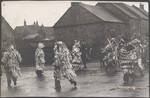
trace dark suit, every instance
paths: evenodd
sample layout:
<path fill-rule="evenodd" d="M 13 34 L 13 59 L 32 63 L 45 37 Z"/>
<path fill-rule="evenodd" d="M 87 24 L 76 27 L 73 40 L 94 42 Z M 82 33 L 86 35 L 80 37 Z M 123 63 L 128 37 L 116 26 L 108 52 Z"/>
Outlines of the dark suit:
<path fill-rule="evenodd" d="M 86 68 L 86 63 L 87 57 L 86 59 L 87 52 L 85 44 L 82 44 L 80 49 L 82 54 L 81 55 L 82 60 L 84 65 L 84 68 Z"/>

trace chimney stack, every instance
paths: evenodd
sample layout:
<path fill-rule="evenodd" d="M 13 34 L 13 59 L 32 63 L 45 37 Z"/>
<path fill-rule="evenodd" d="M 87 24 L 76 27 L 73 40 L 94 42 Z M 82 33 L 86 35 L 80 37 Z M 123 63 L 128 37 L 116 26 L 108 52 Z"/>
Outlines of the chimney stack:
<path fill-rule="evenodd" d="M 24 26 L 26 26 L 26 20 L 24 18 Z"/>
<path fill-rule="evenodd" d="M 35 22 L 32 24 L 35 25 Z"/>
<path fill-rule="evenodd" d="M 36 21 L 36 25 L 38 26 L 38 21 Z"/>
<path fill-rule="evenodd" d="M 43 22 L 41 26 L 44 27 Z"/>
<path fill-rule="evenodd" d="M 81 4 L 81 2 L 71 2 L 71 6 L 75 6 Z"/>
<path fill-rule="evenodd" d="M 144 4 L 140 3 L 140 8 L 144 10 Z"/>

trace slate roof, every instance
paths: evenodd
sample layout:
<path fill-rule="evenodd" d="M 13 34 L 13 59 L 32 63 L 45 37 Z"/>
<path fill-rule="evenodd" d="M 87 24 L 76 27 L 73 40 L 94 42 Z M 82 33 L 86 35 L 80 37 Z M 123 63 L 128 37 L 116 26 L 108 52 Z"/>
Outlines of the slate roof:
<path fill-rule="evenodd" d="M 142 9 L 137 7 L 134 5 L 131 6 L 133 7 L 141 12 L 147 16 L 149 16 L 149 13 L 146 11 Z"/>
<path fill-rule="evenodd" d="M 135 6 L 130 6 L 126 4 L 122 3 L 98 3 L 95 5 L 101 4 L 99 5 L 111 4 L 117 8 L 119 9 L 130 17 L 133 18 L 139 19 L 140 18 L 149 20 L 148 19 L 148 12 L 146 12 L 146 11 L 139 8 Z"/>
<path fill-rule="evenodd" d="M 52 27 L 44 27 L 43 30 L 44 30 L 46 34 L 54 34 L 52 33 L 53 31 Z"/>
<path fill-rule="evenodd" d="M 53 30 L 52 32 L 52 27 L 47 27 L 35 25 L 28 25 L 24 26 L 17 26 L 15 29 L 16 36 L 18 34 L 24 35 L 22 34 L 25 34 L 25 36 L 21 36 L 23 37 L 19 39 L 33 39 L 40 35 L 45 35 L 47 36 L 43 36 L 48 40 L 49 38 L 49 40 L 53 40 L 54 39 Z M 50 35 L 52 36 L 49 36 Z"/>
<path fill-rule="evenodd" d="M 125 23 L 123 21 L 113 15 L 103 8 L 101 7 L 95 6 L 84 4 L 81 3 L 80 6 L 81 6 L 96 16 L 102 20 L 108 22 L 112 22 Z"/>
<path fill-rule="evenodd" d="M 51 27 L 44 27 L 43 30 L 46 35 L 45 39 L 43 40 L 53 40 L 54 39 L 53 28 Z"/>
<path fill-rule="evenodd" d="M 148 17 L 135 8 L 126 4 L 121 3 L 123 4 L 121 5 L 123 5 L 132 11 L 136 13 L 139 17 L 144 19 L 148 19 Z"/>
<path fill-rule="evenodd" d="M 14 31 L 12 28 L 2 15 L 1 16 L 1 23 L 4 23 L 1 25 L 5 24 L 3 25 L 7 25 L 8 29 L 9 28 L 13 33 Z"/>
<path fill-rule="evenodd" d="M 40 30 L 40 26 L 30 25 L 26 25 L 28 26 L 17 26 L 15 29 L 15 33 L 22 33 L 26 32 L 31 33 L 33 34 L 38 32 Z"/>
<path fill-rule="evenodd" d="M 6 49 L 8 44 L 12 44 L 12 42 L 15 46 L 14 37 L 14 30 L 12 28 L 2 15 L 1 16 L 1 45 L 2 49 L 1 47 L 2 51 L 4 51 Z"/>
<path fill-rule="evenodd" d="M 123 3 L 112 3 L 112 5 L 113 5 L 119 9 L 126 14 L 131 17 L 134 18 L 138 19 L 138 17 L 133 14 L 133 13 L 126 9 L 121 5 Z"/>

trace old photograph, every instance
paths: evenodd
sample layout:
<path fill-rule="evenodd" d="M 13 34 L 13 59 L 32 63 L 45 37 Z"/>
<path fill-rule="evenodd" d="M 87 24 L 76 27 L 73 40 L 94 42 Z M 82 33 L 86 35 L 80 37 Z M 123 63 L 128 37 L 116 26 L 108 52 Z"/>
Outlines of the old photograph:
<path fill-rule="evenodd" d="M 1 62 L 0 70 L 1 80 L 1 90 L 0 96 L 3 97 L 73 97 L 149 97 L 149 3 L 147 2 L 99 1 L 3 1 L 1 4 Z"/>

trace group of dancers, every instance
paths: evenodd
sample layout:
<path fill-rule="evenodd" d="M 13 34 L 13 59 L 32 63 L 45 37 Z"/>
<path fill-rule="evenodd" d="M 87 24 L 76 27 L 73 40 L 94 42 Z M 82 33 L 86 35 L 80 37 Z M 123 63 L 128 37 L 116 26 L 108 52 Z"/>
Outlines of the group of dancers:
<path fill-rule="evenodd" d="M 54 76 L 53 74 L 55 81 L 55 89 L 59 90 L 61 89 L 60 80 L 64 78 L 67 78 L 70 82 L 70 83 L 74 85 L 75 89 L 77 87 L 77 83 L 75 79 L 76 75 L 77 76 L 75 72 L 76 70 L 80 70 L 86 68 L 86 58 L 87 54 L 84 52 L 81 51 L 86 51 L 85 46 L 79 41 L 75 40 L 75 43 L 72 48 L 72 49 L 71 53 L 63 41 L 58 41 L 56 43 L 55 41 L 53 51 L 54 49 L 54 61 L 52 65 L 54 66 Z M 11 43 L 8 47 L 8 48 L 3 54 L 1 61 L 5 69 L 7 80 L 8 87 L 9 86 L 11 86 L 11 82 L 13 81 L 15 86 L 17 83 L 17 78 L 21 76 L 21 74 L 19 64 L 21 63 L 22 59 L 21 54 L 16 50 L 14 45 L 12 44 Z M 43 43 L 39 42 L 36 50 L 35 51 L 35 60 L 36 70 L 35 72 L 39 78 L 40 77 L 43 76 L 45 63 L 45 54 L 43 50 L 44 46 L 45 47 Z"/>
<path fill-rule="evenodd" d="M 60 90 L 61 90 L 61 86 L 60 81 L 65 78 L 69 80 L 70 83 L 74 85 L 75 89 L 77 86 L 77 82 L 75 79 L 76 75 L 77 76 L 75 72 L 77 70 L 82 70 L 82 69 L 87 67 L 86 65 L 87 55 L 86 51 L 85 44 L 77 40 L 75 40 L 75 44 L 72 47 L 72 51 L 70 51 L 67 47 L 64 42 L 60 41 L 55 42 L 53 50 L 54 50 L 54 61 L 52 65 L 54 66 L 54 74 L 53 74 L 55 82 L 55 89 Z M 131 52 L 127 54 L 133 53 L 132 54 L 128 60 L 133 59 L 137 59 L 138 64 L 141 69 L 141 72 L 143 75 L 142 70 L 144 69 L 142 61 L 142 57 L 145 52 L 145 55 L 146 55 L 145 51 L 148 46 L 147 44 L 143 45 L 141 45 L 141 41 L 137 39 L 135 39 L 132 41 L 128 43 L 124 43 L 126 42 L 123 40 L 118 41 L 121 43 L 117 44 L 115 39 L 113 37 L 109 42 L 109 44 L 103 49 L 103 53 L 104 53 L 108 54 L 104 56 L 103 61 L 107 61 L 107 64 L 111 64 L 112 63 L 109 63 L 113 61 L 123 65 L 123 59 L 127 56 L 123 57 L 125 51 L 128 52 L 130 51 Z M 4 67 L 6 72 L 7 82 L 8 86 L 11 86 L 11 82 L 13 81 L 15 86 L 17 83 L 17 79 L 21 74 L 19 64 L 21 63 L 22 59 L 22 58 L 19 52 L 15 49 L 14 45 L 10 44 L 8 48 L 3 54 L 3 56 L 1 60 L 2 64 Z M 35 52 L 35 58 L 36 72 L 37 76 L 43 76 L 44 69 L 45 63 L 45 54 L 43 50 L 44 46 L 44 44 L 40 42 L 39 41 L 38 46 Z M 131 45 L 135 48 L 131 49 L 127 48 L 128 46 L 132 46 Z M 105 64 L 106 62 L 102 63 Z"/>
<path fill-rule="evenodd" d="M 139 71 L 142 77 L 144 75 L 143 72 L 144 68 L 148 65 L 149 55 L 149 46 L 147 40 L 141 41 L 137 38 L 136 38 L 129 42 L 125 42 L 122 37 L 118 39 L 112 38 L 110 41 L 108 38 L 108 43 L 110 44 L 106 45 L 102 50 L 101 48 L 101 57 L 100 61 L 101 65 L 102 65 L 107 69 L 105 70 L 109 72 L 113 70 L 113 72 L 116 71 L 116 72 L 122 70 L 122 68 L 124 73 L 124 77 L 123 79 L 126 85 L 126 83 L 128 83 L 128 78 L 132 73 L 132 76 L 136 75 L 134 73 L 135 68 L 138 67 L 139 67 Z M 136 66 L 136 67 L 133 67 L 133 65 Z"/>

